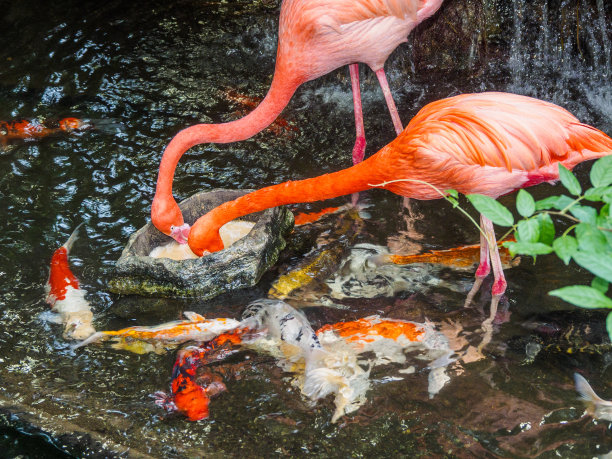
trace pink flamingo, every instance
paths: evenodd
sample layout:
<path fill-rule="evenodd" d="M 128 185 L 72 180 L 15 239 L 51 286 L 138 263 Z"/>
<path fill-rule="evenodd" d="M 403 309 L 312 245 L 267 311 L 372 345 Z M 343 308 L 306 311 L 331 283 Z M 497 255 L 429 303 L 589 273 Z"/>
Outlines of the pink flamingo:
<path fill-rule="evenodd" d="M 406 41 L 409 34 L 419 23 L 434 14 L 444 0 L 284 0 L 281 7 L 278 46 L 274 77 L 266 97 L 254 111 L 239 120 L 221 124 L 199 124 L 180 131 L 171 141 L 164 152 L 160 165 L 156 190 L 151 211 L 152 222 L 159 230 L 182 243 L 186 242 L 190 226 L 185 224 L 180 210 L 172 195 L 172 183 L 176 167 L 181 157 L 187 150 L 195 145 L 208 142 L 227 143 L 246 139 L 261 131 L 274 121 L 287 104 L 298 87 L 303 83 L 317 78 L 345 65 L 349 65 L 353 92 L 357 136 L 353 152 L 353 161 L 358 164 L 363 158 L 366 144 L 363 123 L 358 73 L 358 62 L 366 63 L 377 75 L 397 133 L 403 130 L 383 68 L 385 60 L 398 45 Z"/>
<path fill-rule="evenodd" d="M 464 194 L 479 193 L 495 198 L 521 188 L 559 179 L 558 162 L 570 169 L 580 162 L 612 154 L 612 139 L 593 127 L 581 123 L 570 113 L 554 104 L 519 95 L 492 92 L 460 95 L 431 103 L 422 109 L 396 139 L 366 160 L 344 170 L 301 181 L 290 181 L 261 189 L 219 206 L 198 219 L 190 231 L 188 243 L 196 255 L 224 249 L 217 230 L 225 223 L 241 216 L 279 205 L 316 201 L 358 192 L 374 187 L 381 187 L 406 197 L 427 200 L 441 198 L 440 194 L 430 184 L 440 190 L 454 189 Z M 507 288 L 492 223 L 489 219 L 481 215 L 480 263 L 476 272 L 476 281 L 466 304 L 471 300 L 492 267 L 495 279 L 492 289 L 491 318 L 495 316 L 498 300 Z"/>

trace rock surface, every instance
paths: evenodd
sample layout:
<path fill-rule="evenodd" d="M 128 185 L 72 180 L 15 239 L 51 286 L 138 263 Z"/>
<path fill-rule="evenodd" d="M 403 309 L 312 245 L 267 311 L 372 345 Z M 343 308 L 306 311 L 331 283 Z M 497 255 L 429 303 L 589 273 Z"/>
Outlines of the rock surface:
<path fill-rule="evenodd" d="M 285 207 L 269 209 L 241 219 L 257 222 L 250 233 L 227 249 L 200 258 L 178 261 L 167 258 L 154 258 L 147 256 L 153 248 L 167 242 L 171 238 L 159 232 L 150 222 L 131 236 L 116 266 L 116 274 L 109 283 L 109 289 L 113 292 L 123 294 L 134 294 L 157 297 L 195 297 L 203 299 L 209 299 L 226 292 L 255 285 L 267 269 L 276 263 L 279 253 L 286 246 L 285 236 L 293 227 L 293 216 Z M 236 198 L 248 192 L 248 190 L 214 190 L 207 192 L 200 192 L 183 201 L 179 204 L 187 223 L 193 224 L 197 218 L 222 203 Z"/>

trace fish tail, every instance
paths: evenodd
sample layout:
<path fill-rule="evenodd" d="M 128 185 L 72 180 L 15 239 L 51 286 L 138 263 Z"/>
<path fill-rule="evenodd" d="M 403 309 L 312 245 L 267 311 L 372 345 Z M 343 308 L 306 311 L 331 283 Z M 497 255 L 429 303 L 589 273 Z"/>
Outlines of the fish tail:
<path fill-rule="evenodd" d="M 63 246 L 67 250 L 65 251 L 69 252 L 73 244 L 76 240 L 78 235 L 78 231 L 83 224 L 84 223 L 80 223 L 73 231 L 72 233 L 66 242 Z"/>
<path fill-rule="evenodd" d="M 598 403 L 604 400 L 596 394 L 588 382 L 584 377 L 577 373 L 574 374 L 575 387 L 581 398 L 586 401 L 592 403 Z"/>

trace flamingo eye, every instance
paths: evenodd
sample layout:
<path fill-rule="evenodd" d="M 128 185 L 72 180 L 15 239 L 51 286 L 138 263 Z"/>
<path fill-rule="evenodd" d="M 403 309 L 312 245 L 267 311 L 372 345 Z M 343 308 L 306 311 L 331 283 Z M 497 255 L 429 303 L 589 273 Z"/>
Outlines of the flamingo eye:
<path fill-rule="evenodd" d="M 174 231 L 176 229 L 175 225 L 171 225 L 170 229 L 172 230 L 170 231 Z"/>

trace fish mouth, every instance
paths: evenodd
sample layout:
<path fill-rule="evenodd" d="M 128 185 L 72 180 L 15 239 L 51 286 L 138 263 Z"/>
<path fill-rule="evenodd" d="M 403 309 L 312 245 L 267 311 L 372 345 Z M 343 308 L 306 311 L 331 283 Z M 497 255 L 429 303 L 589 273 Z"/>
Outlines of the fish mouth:
<path fill-rule="evenodd" d="M 182 224 L 184 225 L 178 226 L 172 226 L 170 236 L 174 239 L 180 244 L 184 244 L 187 243 L 188 237 L 190 230 L 190 225 L 186 223 Z"/>

